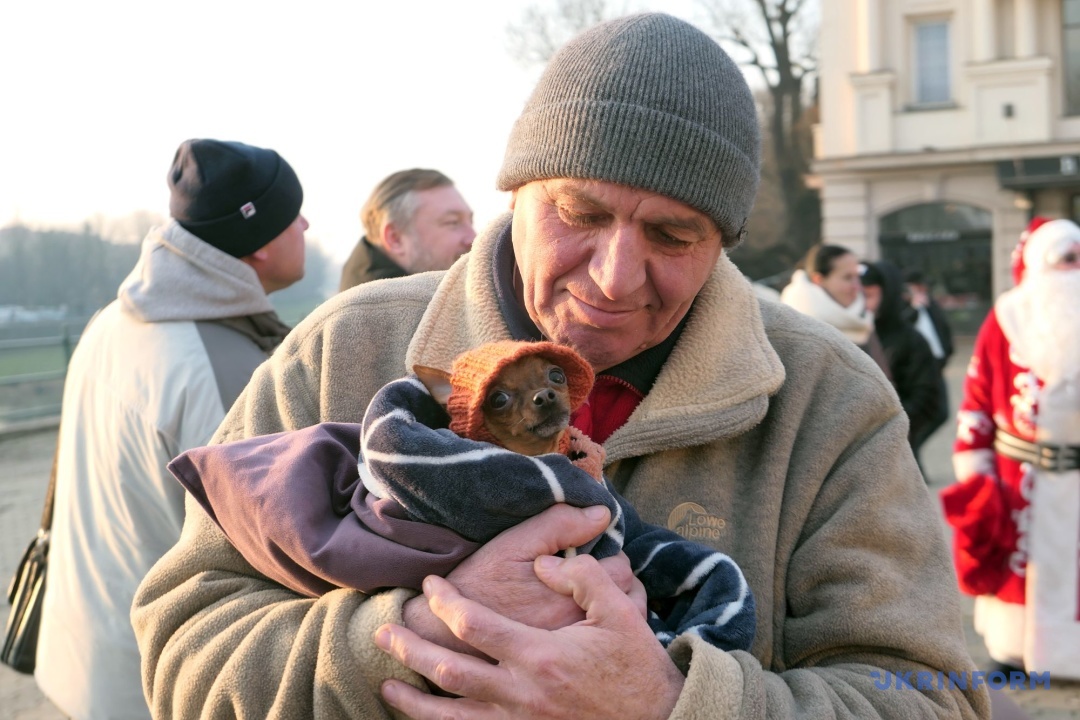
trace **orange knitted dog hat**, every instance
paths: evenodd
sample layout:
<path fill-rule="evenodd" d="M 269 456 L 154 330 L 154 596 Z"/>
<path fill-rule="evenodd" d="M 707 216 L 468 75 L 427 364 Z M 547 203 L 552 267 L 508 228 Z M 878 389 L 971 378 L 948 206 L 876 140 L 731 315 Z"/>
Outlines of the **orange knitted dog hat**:
<path fill-rule="evenodd" d="M 450 418 L 450 429 L 459 435 L 480 441 L 497 442 L 488 432 L 484 422 L 482 407 L 493 382 L 503 368 L 528 355 L 538 355 L 559 366 L 566 376 L 569 392 L 571 413 L 583 404 L 591 390 L 594 380 L 594 373 L 590 365 L 573 349 L 550 342 L 500 341 L 481 345 L 458 356 L 453 363 L 451 381 L 452 389 L 446 405 Z"/>

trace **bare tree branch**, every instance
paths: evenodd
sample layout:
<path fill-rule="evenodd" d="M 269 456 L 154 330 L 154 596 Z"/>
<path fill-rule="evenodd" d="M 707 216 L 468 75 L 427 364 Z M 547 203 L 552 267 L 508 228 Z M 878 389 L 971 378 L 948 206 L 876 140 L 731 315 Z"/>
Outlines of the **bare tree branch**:
<path fill-rule="evenodd" d="M 816 39 L 817 0 L 717 0 L 698 0 L 713 36 L 732 52 L 733 58 L 745 67 L 752 67 L 761 72 L 770 101 L 764 108 L 765 146 L 769 153 L 770 181 L 776 183 L 776 193 L 786 210 L 781 242 L 792 244 L 791 259 L 796 258 L 820 237 L 820 201 L 815 192 L 807 188 L 804 178 L 811 161 L 810 125 L 804 118 L 808 102 L 813 102 L 817 61 L 815 53 Z"/>
<path fill-rule="evenodd" d="M 775 257 L 778 249 L 788 248 L 780 254 L 792 262 L 820 237 L 820 202 L 815 191 L 807 189 L 804 178 L 811 160 L 810 124 L 817 115 L 806 110 L 817 97 L 814 90 L 817 67 L 816 42 L 820 0 L 696 0 L 705 20 L 700 25 L 728 50 L 736 62 L 761 74 L 765 89 L 756 93 L 763 116 L 765 160 L 763 195 L 771 198 L 763 211 L 769 216 L 752 222 L 759 233 L 761 227 L 775 227 L 775 235 L 763 243 Z M 522 14 L 520 21 L 507 27 L 508 52 L 525 65 L 545 64 L 570 37 L 591 26 L 629 11 L 629 6 L 613 7 L 618 0 L 535 0 Z M 775 212 L 778 204 L 785 209 L 783 213 Z"/>
<path fill-rule="evenodd" d="M 524 10 L 520 23 L 511 23 L 507 28 L 508 50 L 513 57 L 526 66 L 545 64 L 565 42 L 580 32 L 605 20 L 622 14 L 607 0 L 550 0 L 531 5 Z"/>

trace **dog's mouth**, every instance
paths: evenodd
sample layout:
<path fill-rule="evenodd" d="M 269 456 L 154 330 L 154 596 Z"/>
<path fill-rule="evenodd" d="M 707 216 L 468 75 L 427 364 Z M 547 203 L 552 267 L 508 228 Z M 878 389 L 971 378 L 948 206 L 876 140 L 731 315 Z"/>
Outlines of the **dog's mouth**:
<path fill-rule="evenodd" d="M 554 413 L 540 422 L 528 428 L 529 432 L 537 437 L 550 438 L 561 432 L 568 427 L 569 421 L 569 412 L 565 410 Z"/>

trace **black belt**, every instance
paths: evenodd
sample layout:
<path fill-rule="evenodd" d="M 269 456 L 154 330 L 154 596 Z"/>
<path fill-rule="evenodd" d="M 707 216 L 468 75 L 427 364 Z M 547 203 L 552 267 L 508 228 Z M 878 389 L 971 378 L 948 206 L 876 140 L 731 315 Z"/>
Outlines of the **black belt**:
<path fill-rule="evenodd" d="M 1061 445 L 1046 443 L 1031 443 L 998 428 L 995 435 L 994 448 L 998 453 L 1015 460 L 1032 464 L 1040 469 L 1053 472 L 1063 472 L 1080 469 L 1080 445 Z"/>

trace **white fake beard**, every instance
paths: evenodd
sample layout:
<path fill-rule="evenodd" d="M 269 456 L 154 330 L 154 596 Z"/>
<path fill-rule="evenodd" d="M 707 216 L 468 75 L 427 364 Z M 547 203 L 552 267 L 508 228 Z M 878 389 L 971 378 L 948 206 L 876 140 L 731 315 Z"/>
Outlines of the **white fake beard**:
<path fill-rule="evenodd" d="M 1036 277 L 1027 278 L 1022 285 L 1028 310 L 1025 320 L 1026 328 L 1023 332 L 1022 347 L 1015 348 L 1017 354 L 1039 378 L 1048 384 L 1064 379 L 1080 377 L 1080 270 L 1049 271 Z"/>

